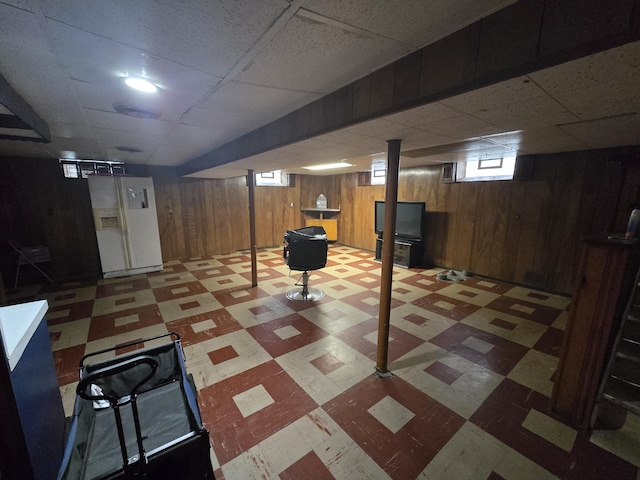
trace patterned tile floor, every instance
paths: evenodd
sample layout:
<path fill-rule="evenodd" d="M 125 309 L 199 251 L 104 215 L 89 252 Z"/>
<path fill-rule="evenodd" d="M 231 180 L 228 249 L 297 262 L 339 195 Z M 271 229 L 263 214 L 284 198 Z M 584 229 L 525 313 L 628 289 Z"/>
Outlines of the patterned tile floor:
<path fill-rule="evenodd" d="M 181 334 L 189 372 L 195 376 L 203 418 L 210 432 L 216 478 L 233 479 L 506 479 L 636 479 L 640 448 L 634 435 L 640 428 L 633 418 L 622 431 L 589 433 L 575 430 L 556 420 L 549 410 L 549 400 L 570 299 L 476 277 L 454 284 L 435 279 L 441 269 L 394 269 L 389 354 L 390 379 L 375 378 L 380 266 L 369 252 L 331 244 L 327 267 L 311 274 L 310 284 L 325 291 L 325 298 L 315 302 L 290 301 L 284 296 L 299 278 L 299 273 L 289 273 L 278 248 L 258 251 L 258 287 L 250 288 L 250 261 L 246 252 L 166 264 L 162 272 L 132 277 L 44 287 L 30 296 L 21 288 L 23 299 L 47 299 L 50 307 L 47 318 L 65 411 L 71 414 L 79 359 L 86 353 L 171 331 Z"/>

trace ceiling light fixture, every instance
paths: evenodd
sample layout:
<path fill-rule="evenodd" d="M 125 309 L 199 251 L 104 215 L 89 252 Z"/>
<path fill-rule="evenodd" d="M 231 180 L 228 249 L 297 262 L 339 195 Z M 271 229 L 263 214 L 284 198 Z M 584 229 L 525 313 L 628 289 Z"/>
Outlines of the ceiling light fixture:
<path fill-rule="evenodd" d="M 154 93 L 158 90 L 157 86 L 148 80 L 140 77 L 127 77 L 123 80 L 128 86 L 136 90 L 148 93 Z"/>
<path fill-rule="evenodd" d="M 321 170 L 326 170 L 331 169 L 342 168 L 354 166 L 354 165 L 349 163 L 343 162 L 337 162 L 339 163 L 335 163 L 319 165 L 310 166 L 306 167 L 301 167 L 308 170 L 312 170 L 316 171 Z"/>

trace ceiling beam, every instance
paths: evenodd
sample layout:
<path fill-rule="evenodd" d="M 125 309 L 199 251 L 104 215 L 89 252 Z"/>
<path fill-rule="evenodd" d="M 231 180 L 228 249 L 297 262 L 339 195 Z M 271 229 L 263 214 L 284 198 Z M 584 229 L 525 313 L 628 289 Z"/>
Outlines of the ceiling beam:
<path fill-rule="evenodd" d="M 613 4 L 598 0 L 562 1 L 522 0 L 505 8 L 366 76 L 342 88 L 184 164 L 177 168 L 181 175 L 188 175 L 219 166 L 385 115 L 426 104 L 622 45 L 640 39 L 640 0 L 622 0 Z"/>
<path fill-rule="evenodd" d="M 6 109 L 9 113 L 0 114 L 0 139 L 17 140 L 36 142 L 43 142 L 47 143 L 51 142 L 51 138 L 49 126 L 17 92 L 13 88 L 1 74 L 0 76 L 0 102 Z"/>

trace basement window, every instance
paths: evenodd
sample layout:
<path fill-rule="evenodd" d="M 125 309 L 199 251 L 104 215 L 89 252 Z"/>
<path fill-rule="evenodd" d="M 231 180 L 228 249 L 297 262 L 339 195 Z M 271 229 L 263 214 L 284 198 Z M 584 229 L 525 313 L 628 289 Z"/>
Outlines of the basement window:
<path fill-rule="evenodd" d="M 386 182 L 386 163 L 375 163 L 372 165 L 371 176 L 371 185 L 384 185 Z"/>
<path fill-rule="evenodd" d="M 255 186 L 289 186 L 289 175 L 281 170 L 277 170 L 273 171 L 265 172 L 255 174 Z"/>
<path fill-rule="evenodd" d="M 60 159 L 59 161 L 63 175 L 67 178 L 75 179 L 80 178 L 86 178 L 90 175 L 98 174 L 101 175 L 125 175 L 125 165 L 118 162 L 110 162 L 87 160 L 74 160 Z"/>
<path fill-rule="evenodd" d="M 509 180 L 513 179 L 515 170 L 516 156 L 512 157 L 507 157 L 475 160 L 463 161 L 457 163 L 456 174 L 456 182 L 482 181 L 501 180 Z"/>

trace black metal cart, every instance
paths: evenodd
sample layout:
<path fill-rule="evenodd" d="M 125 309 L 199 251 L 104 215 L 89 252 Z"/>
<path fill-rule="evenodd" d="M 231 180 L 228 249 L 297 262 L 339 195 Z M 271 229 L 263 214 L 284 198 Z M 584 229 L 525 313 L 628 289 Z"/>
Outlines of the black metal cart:
<path fill-rule="evenodd" d="M 87 359 L 112 351 L 116 351 L 116 347 L 87 355 L 80 361 L 80 380 L 76 390 L 77 395 L 58 479 L 169 479 L 210 480 L 214 478 L 210 457 L 209 433 L 203 425 L 197 402 L 197 392 L 192 378 L 186 371 L 180 337 L 174 333 L 117 346 L 124 348 L 167 337 L 167 342 L 157 346 L 141 349 L 93 364 L 87 364 Z"/>

